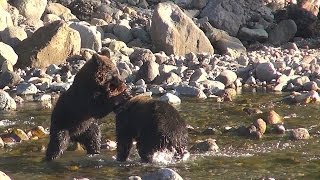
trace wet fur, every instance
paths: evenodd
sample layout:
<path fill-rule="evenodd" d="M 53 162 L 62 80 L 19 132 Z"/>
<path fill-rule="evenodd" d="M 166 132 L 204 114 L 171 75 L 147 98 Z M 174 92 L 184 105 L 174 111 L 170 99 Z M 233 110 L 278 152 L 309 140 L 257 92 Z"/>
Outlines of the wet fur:
<path fill-rule="evenodd" d="M 58 158 L 67 148 L 70 141 L 76 141 L 84 145 L 88 154 L 96 154 L 100 153 L 101 137 L 101 133 L 96 120 L 105 116 L 110 113 L 121 98 L 126 88 L 125 84 L 120 80 L 117 68 L 108 57 L 94 54 L 92 58 L 85 64 L 77 74 L 70 88 L 60 96 L 54 108 L 51 116 L 50 139 L 46 153 L 46 160 L 52 160 Z"/>
<path fill-rule="evenodd" d="M 157 151 L 167 149 L 176 153 L 176 157 L 182 157 L 186 149 L 188 138 L 186 123 L 180 116 L 177 110 L 171 105 L 165 102 L 153 100 L 149 97 L 143 96 L 139 96 L 131 99 L 124 105 L 121 108 L 116 114 L 116 127 L 117 149 L 117 161 L 126 161 L 128 157 L 134 138 L 137 142 L 137 146 L 138 152 L 141 158 L 142 162 L 152 162 L 153 154 Z"/>

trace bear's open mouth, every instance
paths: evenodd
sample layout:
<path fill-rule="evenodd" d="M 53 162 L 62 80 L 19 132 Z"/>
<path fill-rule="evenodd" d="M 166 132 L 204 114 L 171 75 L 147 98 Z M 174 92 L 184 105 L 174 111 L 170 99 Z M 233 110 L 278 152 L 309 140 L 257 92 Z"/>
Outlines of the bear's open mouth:
<path fill-rule="evenodd" d="M 121 85 L 115 88 L 111 87 L 110 86 L 110 91 L 108 93 L 108 97 L 111 98 L 116 96 L 120 96 L 119 95 L 127 90 L 127 87 L 125 83 L 121 83 Z"/>

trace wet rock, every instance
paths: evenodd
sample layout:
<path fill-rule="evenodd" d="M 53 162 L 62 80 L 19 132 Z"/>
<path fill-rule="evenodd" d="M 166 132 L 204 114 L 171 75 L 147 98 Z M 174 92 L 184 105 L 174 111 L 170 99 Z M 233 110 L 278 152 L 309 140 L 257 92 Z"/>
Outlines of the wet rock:
<path fill-rule="evenodd" d="M 103 32 L 99 28 L 95 26 L 91 26 L 89 23 L 85 22 L 74 22 L 69 25 L 69 27 L 79 32 L 81 39 L 81 48 L 86 48 L 94 50 L 97 52 L 99 52 L 100 51 L 102 47 L 102 43 L 101 40 L 103 37 Z"/>
<path fill-rule="evenodd" d="M 19 10 L 20 14 L 27 18 L 27 19 L 32 18 L 36 19 L 40 19 L 45 10 L 47 4 L 47 0 L 26 0 L 22 1 L 18 0 L 13 0 L 13 5 Z"/>
<path fill-rule="evenodd" d="M 15 129 L 12 131 L 12 135 L 13 133 L 14 135 L 19 137 L 21 141 L 25 141 L 29 140 L 29 137 L 28 136 L 23 130 L 19 129 Z"/>
<path fill-rule="evenodd" d="M 166 93 L 166 94 L 160 97 L 159 100 L 162 101 L 169 102 L 167 103 L 174 104 L 181 104 L 181 99 L 177 96 L 171 93 Z"/>
<path fill-rule="evenodd" d="M 143 63 L 143 64 L 140 68 L 138 72 L 137 71 L 136 79 L 144 79 L 146 83 L 149 83 L 153 81 L 159 74 L 159 65 L 154 61 L 147 61 Z"/>
<path fill-rule="evenodd" d="M 309 103 L 320 102 L 320 97 L 318 93 L 319 92 L 317 92 L 313 90 L 310 91 L 306 93 L 294 93 L 292 96 L 293 99 L 295 103 L 302 103 L 306 104 Z"/>
<path fill-rule="evenodd" d="M 4 90 L 0 89 L 0 110 L 16 110 L 16 103 L 12 97 L 6 92 Z"/>
<path fill-rule="evenodd" d="M 167 168 L 161 168 L 161 169 L 155 172 L 149 173 L 142 176 L 142 179 L 145 180 L 153 180 L 157 179 L 174 180 L 183 180 L 183 179 L 178 173 L 171 169 Z"/>
<path fill-rule="evenodd" d="M 202 135 L 214 135 L 221 134 L 221 130 L 220 132 L 218 129 L 210 127 L 209 127 L 200 133 L 204 134 Z"/>
<path fill-rule="evenodd" d="M 206 152 L 215 152 L 213 153 L 219 152 L 219 148 L 217 144 L 216 145 L 216 140 L 214 139 L 208 138 L 210 139 L 207 139 L 203 141 L 198 141 L 197 144 L 196 144 L 190 148 L 190 151 L 193 152 L 203 153 Z"/>
<path fill-rule="evenodd" d="M 296 23 L 292 20 L 283 20 L 273 29 L 269 32 L 268 42 L 269 42 L 274 45 L 277 46 L 281 45 L 287 42 L 292 39 L 295 35 L 297 31 L 297 27 Z"/>
<path fill-rule="evenodd" d="M 258 131 L 262 134 L 264 134 L 266 130 L 267 126 L 266 128 L 266 122 L 262 119 L 261 118 L 257 119 L 254 123 L 254 125 L 257 129 L 257 131 Z"/>
<path fill-rule="evenodd" d="M 283 120 L 281 116 L 273 110 L 272 110 L 268 112 L 267 115 L 266 122 L 269 124 L 279 124 L 283 122 Z"/>
<path fill-rule="evenodd" d="M 216 93 L 225 89 L 225 85 L 222 82 L 218 81 L 207 80 L 202 82 L 201 82 L 206 89 L 208 89 L 211 94 L 216 94 Z"/>
<path fill-rule="evenodd" d="M 217 77 L 216 80 L 222 82 L 225 86 L 229 86 L 233 84 L 237 78 L 237 76 L 235 72 L 230 70 L 226 70 L 222 71 Z"/>
<path fill-rule="evenodd" d="M 102 149 L 115 150 L 117 147 L 117 142 L 107 139 L 106 141 L 105 139 L 105 141 L 101 143 L 101 147 Z"/>
<path fill-rule="evenodd" d="M 21 83 L 17 85 L 16 92 L 19 95 L 29 95 L 36 94 L 38 91 L 37 87 L 33 84 L 29 83 Z"/>
<path fill-rule="evenodd" d="M 261 81 L 266 81 L 268 82 L 276 78 L 277 74 L 276 75 L 276 70 L 273 64 L 269 62 L 265 62 L 267 63 L 261 63 L 257 65 L 256 70 L 256 74 L 257 78 Z"/>
<path fill-rule="evenodd" d="M 11 178 L 3 172 L 1 170 L 0 173 L 0 179 L 3 180 L 11 180 Z"/>
<path fill-rule="evenodd" d="M 16 64 L 18 59 L 18 55 L 15 52 L 12 47 L 2 42 L 0 42 L 0 64 L 1 66 L 3 62 L 6 62 L 4 61 L 10 62 L 10 64 L 14 65 Z"/>
<path fill-rule="evenodd" d="M 166 91 L 160 86 L 154 86 L 150 88 L 150 92 L 152 92 L 152 94 L 159 95 L 157 94 L 162 94 Z"/>
<path fill-rule="evenodd" d="M 141 180 L 143 179 L 139 176 L 132 176 L 128 177 L 128 180 Z"/>
<path fill-rule="evenodd" d="M 298 129 L 293 129 L 290 134 L 290 138 L 294 140 L 302 140 L 309 139 L 310 137 L 308 130 L 304 128 L 296 128 Z"/>
<path fill-rule="evenodd" d="M 4 147 L 4 143 L 1 137 L 0 138 L 0 148 L 3 148 Z M 1 173 L 1 172 L 0 171 L 0 173 Z M 1 176 L 1 175 L 0 174 L 0 176 Z"/>
<path fill-rule="evenodd" d="M 205 52 L 212 54 L 214 50 L 210 42 L 203 32 L 196 26 L 190 18 L 185 15 L 181 9 L 175 4 L 166 2 L 167 3 L 159 3 L 154 12 L 152 19 L 151 30 L 150 32 L 153 43 L 158 51 L 163 51 L 167 54 L 184 55 L 190 52 L 200 53 Z"/>
<path fill-rule="evenodd" d="M 14 48 L 16 46 L 22 42 L 23 40 L 27 38 L 27 34 L 24 29 L 24 28 L 16 26 L 11 26 L 5 29 L 0 33 L 2 41 L 10 46 Z"/>
<path fill-rule="evenodd" d="M 61 83 L 55 82 L 51 84 L 50 85 L 50 89 L 53 91 L 57 91 L 64 92 L 68 90 L 70 88 L 71 84 L 72 83 Z"/>
<path fill-rule="evenodd" d="M 45 127 L 39 126 L 36 127 L 32 129 L 27 133 L 31 140 L 32 139 L 36 137 L 39 138 L 43 138 L 48 136 L 49 132 L 48 132 L 43 128 Z"/>
<path fill-rule="evenodd" d="M 78 32 L 68 27 L 66 23 L 60 21 L 56 21 L 52 23 L 40 28 L 31 36 L 21 42 L 15 49 L 19 57 L 19 59 L 16 65 L 18 67 L 23 68 L 27 66 L 35 67 L 44 68 L 52 64 L 60 64 L 64 62 L 69 57 L 73 55 L 79 54 L 81 45 L 81 40 L 80 36 Z"/>
<path fill-rule="evenodd" d="M 41 94 L 39 95 L 34 97 L 34 100 L 37 101 L 43 102 L 46 101 L 51 101 L 52 98 L 50 94 Z"/>
<path fill-rule="evenodd" d="M 245 108 L 242 110 L 248 114 L 248 115 L 252 115 L 261 114 L 263 113 L 260 109 L 256 108 Z"/>
<path fill-rule="evenodd" d="M 187 85 L 178 85 L 175 89 L 179 94 L 187 96 L 202 98 L 206 98 L 206 96 L 202 90 L 196 87 L 191 86 Z"/>

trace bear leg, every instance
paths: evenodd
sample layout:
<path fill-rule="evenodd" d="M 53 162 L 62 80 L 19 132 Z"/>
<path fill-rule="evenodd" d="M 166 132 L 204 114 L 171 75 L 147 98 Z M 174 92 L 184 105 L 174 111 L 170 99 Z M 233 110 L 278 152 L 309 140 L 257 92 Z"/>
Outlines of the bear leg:
<path fill-rule="evenodd" d="M 87 154 L 100 154 L 101 142 L 101 132 L 98 124 L 94 122 L 86 129 L 86 130 L 79 135 L 78 135 L 72 138 L 75 140 L 84 145 L 87 151 Z"/>
<path fill-rule="evenodd" d="M 154 160 L 153 159 L 154 150 L 157 149 L 155 142 L 158 140 L 156 139 L 154 139 L 147 136 L 144 136 L 138 139 L 137 140 L 137 146 L 138 152 L 142 162 L 145 163 L 150 163 Z"/>
<path fill-rule="evenodd" d="M 57 158 L 61 155 L 62 155 L 65 150 L 67 149 L 70 139 L 69 132 L 66 130 L 61 130 L 56 133 L 54 132 L 50 132 L 50 140 L 46 153 L 46 160 L 49 161 L 53 160 Z"/>
<path fill-rule="evenodd" d="M 117 161 L 121 161 L 122 162 L 126 161 L 128 157 L 132 146 L 133 140 L 133 138 L 131 137 L 121 137 L 117 136 Z M 122 136 L 125 135 L 127 134 L 125 133 L 124 135 L 122 132 Z"/>

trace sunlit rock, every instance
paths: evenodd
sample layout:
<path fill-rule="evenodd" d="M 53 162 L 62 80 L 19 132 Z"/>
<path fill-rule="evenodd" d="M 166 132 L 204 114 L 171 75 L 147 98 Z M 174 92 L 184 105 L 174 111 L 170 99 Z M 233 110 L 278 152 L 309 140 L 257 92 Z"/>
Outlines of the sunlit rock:
<path fill-rule="evenodd" d="M 190 148 L 190 151 L 193 152 L 198 152 L 202 153 L 207 152 L 215 152 L 213 153 L 219 152 L 219 148 L 217 144 L 216 145 L 216 140 L 214 139 L 208 138 L 210 139 L 207 139 L 203 141 L 198 141 L 197 144 L 196 144 Z"/>

